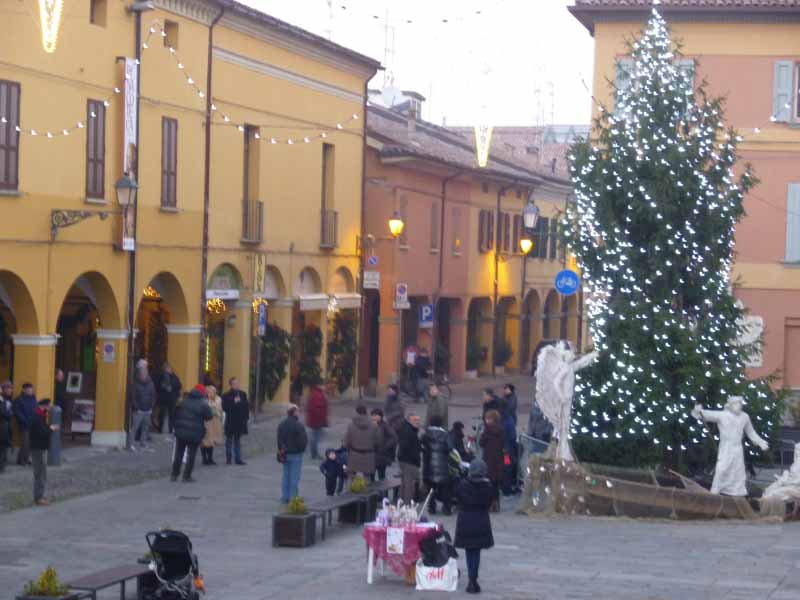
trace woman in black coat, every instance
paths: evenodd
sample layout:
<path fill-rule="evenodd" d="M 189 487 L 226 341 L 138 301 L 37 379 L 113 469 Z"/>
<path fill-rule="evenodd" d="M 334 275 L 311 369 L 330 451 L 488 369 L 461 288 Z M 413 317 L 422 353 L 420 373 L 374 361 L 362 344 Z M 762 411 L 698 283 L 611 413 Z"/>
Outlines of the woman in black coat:
<path fill-rule="evenodd" d="M 503 478 L 504 470 L 504 457 L 505 435 L 500 423 L 500 413 L 495 410 L 491 410 L 486 413 L 484 419 L 486 425 L 479 442 L 483 450 L 483 459 L 487 466 L 487 474 L 495 489 L 496 506 L 492 510 L 499 510 L 499 485 Z"/>
<path fill-rule="evenodd" d="M 436 514 L 436 499 L 442 500 L 443 508 L 444 515 L 451 515 L 452 495 L 452 483 L 450 473 L 449 456 L 452 449 L 448 432 L 443 427 L 443 419 L 437 415 L 431 418 L 430 424 L 422 438 L 423 464 L 423 480 L 429 488 L 435 490 L 428 507 L 431 514 Z"/>
<path fill-rule="evenodd" d="M 488 549 L 494 546 L 489 510 L 494 500 L 494 488 L 487 476 L 488 472 L 486 463 L 480 459 L 475 459 L 470 464 L 468 477 L 459 484 L 456 491 L 456 496 L 461 507 L 457 519 L 454 545 L 465 550 L 469 581 L 466 592 L 473 594 L 480 593 L 481 589 L 478 583 L 478 574 L 480 563 L 480 554 L 482 549 Z"/>

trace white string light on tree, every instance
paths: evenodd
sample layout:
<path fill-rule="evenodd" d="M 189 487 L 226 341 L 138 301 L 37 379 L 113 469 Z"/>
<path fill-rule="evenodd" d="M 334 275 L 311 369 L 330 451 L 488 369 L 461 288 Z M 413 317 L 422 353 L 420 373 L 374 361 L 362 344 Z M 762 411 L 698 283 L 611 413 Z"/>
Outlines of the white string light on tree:
<path fill-rule="evenodd" d="M 629 86 L 615 90 L 615 112 L 599 107 L 594 142 L 578 142 L 569 157 L 577 204 L 566 215 L 570 251 L 577 256 L 583 276 L 590 330 L 601 359 L 576 376 L 575 403 L 571 431 L 576 452 L 583 460 L 640 466 L 662 462 L 678 463 L 675 454 L 706 444 L 712 434 L 689 414 L 695 403 L 721 407 L 728 395 L 745 395 L 749 411 L 769 431 L 779 423 L 779 409 L 767 380 L 746 380 L 744 360 L 749 350 L 736 344 L 742 312 L 730 293 L 735 226 L 743 214 L 743 195 L 757 182 L 748 165 L 739 179 L 734 172 L 740 136 L 724 125 L 720 99 L 708 97 L 703 84 L 695 90 L 693 79 L 680 66 L 664 20 L 654 8 L 645 31 L 629 45 L 633 63 Z"/>

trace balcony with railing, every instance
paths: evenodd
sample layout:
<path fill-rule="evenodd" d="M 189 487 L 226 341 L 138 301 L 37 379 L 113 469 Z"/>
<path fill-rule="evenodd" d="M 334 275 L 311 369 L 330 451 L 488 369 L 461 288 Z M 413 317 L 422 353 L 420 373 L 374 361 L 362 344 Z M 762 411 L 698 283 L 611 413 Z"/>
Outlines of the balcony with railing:
<path fill-rule="evenodd" d="M 263 202 L 259 201 L 253 201 L 243 200 L 242 223 L 242 231 L 241 244 L 260 244 L 263 240 Z"/>
<path fill-rule="evenodd" d="M 322 209 L 321 214 L 321 227 L 320 248 L 327 249 L 333 249 L 337 247 L 338 243 L 338 214 L 335 210 L 329 209 Z"/>

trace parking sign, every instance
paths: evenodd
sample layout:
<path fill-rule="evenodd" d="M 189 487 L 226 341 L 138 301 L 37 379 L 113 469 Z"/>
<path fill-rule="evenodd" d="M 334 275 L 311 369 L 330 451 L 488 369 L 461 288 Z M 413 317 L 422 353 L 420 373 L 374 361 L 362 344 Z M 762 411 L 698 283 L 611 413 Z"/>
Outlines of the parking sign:
<path fill-rule="evenodd" d="M 434 311 L 433 304 L 424 304 L 420 305 L 419 312 L 419 328 L 432 328 L 434 319 Z"/>

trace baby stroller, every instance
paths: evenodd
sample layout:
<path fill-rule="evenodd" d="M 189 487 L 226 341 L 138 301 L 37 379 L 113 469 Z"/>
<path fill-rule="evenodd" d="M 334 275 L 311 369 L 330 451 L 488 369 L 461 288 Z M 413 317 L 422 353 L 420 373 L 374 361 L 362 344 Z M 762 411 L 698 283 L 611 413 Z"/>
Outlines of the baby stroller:
<path fill-rule="evenodd" d="M 144 596 L 143 600 L 199 600 L 199 592 L 205 592 L 202 579 L 199 570 L 197 558 L 193 551 L 191 542 L 188 537 L 182 532 L 170 530 L 163 530 L 156 532 L 151 532 L 146 535 L 146 540 L 152 556 L 150 567 L 155 576 L 158 583 L 155 589 Z"/>

